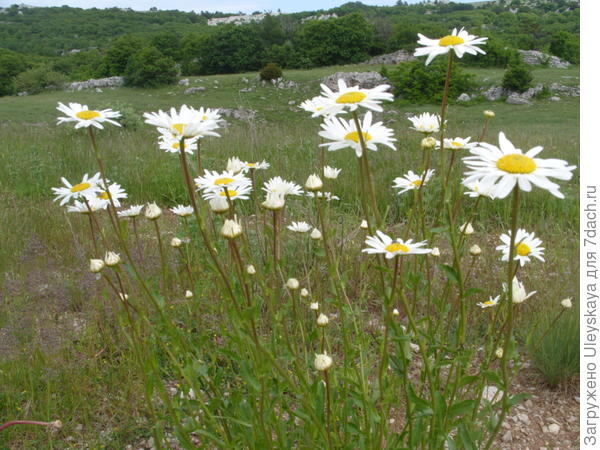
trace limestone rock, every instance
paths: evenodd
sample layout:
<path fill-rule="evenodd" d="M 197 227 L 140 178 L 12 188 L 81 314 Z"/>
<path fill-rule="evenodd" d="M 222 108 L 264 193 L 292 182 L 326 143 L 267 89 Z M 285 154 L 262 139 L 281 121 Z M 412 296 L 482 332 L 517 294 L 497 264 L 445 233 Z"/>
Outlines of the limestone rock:
<path fill-rule="evenodd" d="M 389 80 L 378 73 L 378 72 L 373 71 L 369 72 L 337 72 L 327 77 L 322 80 L 324 84 L 334 91 L 338 91 L 338 80 L 343 79 L 349 87 L 358 85 L 362 88 L 366 88 L 370 89 L 382 84 L 386 84 Z"/>
<path fill-rule="evenodd" d="M 568 68 L 570 65 L 570 63 L 559 58 L 555 56 L 549 55 L 539 51 L 533 50 L 518 50 L 523 60 L 526 64 L 533 65 L 543 65 L 547 64 L 549 67 L 556 68 Z"/>
<path fill-rule="evenodd" d="M 504 89 L 500 86 L 493 86 L 486 90 L 487 91 L 482 92 L 483 97 L 490 101 L 494 101 L 498 100 L 504 96 L 505 94 Z"/>
<path fill-rule="evenodd" d="M 381 64 L 386 65 L 395 65 L 402 62 L 414 60 L 415 58 L 413 54 L 405 50 L 398 50 L 398 51 L 391 53 L 376 56 L 362 63 L 364 64 L 375 65 Z"/>
<path fill-rule="evenodd" d="M 195 94 L 199 92 L 202 92 L 206 90 L 206 88 L 202 86 L 197 86 L 199 87 L 192 87 L 184 90 L 184 94 L 186 95 L 190 95 Z"/>
<path fill-rule="evenodd" d="M 78 82 L 73 82 L 67 85 L 67 90 L 72 91 L 80 91 L 86 89 L 98 88 L 105 87 L 119 87 L 124 85 L 124 77 L 115 76 L 113 77 L 104 78 L 96 79 L 90 79 L 86 81 Z"/>
<path fill-rule="evenodd" d="M 520 95 L 517 93 L 511 93 L 506 100 L 506 103 L 516 105 L 530 105 L 531 103 L 528 99 L 524 98 Z"/>
<path fill-rule="evenodd" d="M 461 93 L 457 99 L 458 102 L 467 102 L 471 100 L 471 96 L 470 95 L 466 93 Z"/>
<path fill-rule="evenodd" d="M 178 83 L 179 86 L 189 86 L 189 79 L 185 78 L 186 79 L 181 79 Z"/>

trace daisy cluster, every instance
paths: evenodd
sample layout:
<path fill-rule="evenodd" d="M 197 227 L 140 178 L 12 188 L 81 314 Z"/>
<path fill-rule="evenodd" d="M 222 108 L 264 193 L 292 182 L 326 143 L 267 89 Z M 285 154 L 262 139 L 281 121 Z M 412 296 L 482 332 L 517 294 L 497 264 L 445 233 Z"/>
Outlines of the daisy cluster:
<path fill-rule="evenodd" d="M 106 209 L 110 203 L 111 198 L 116 208 L 121 206 L 120 200 L 127 198 L 127 194 L 123 188 L 117 183 L 113 183 L 106 179 L 106 185 L 101 178 L 100 172 L 90 177 L 86 173 L 79 183 L 71 184 L 65 177 L 60 178 L 64 186 L 52 188 L 55 196 L 54 201 L 60 201 L 60 206 L 67 205 L 67 212 L 77 212 L 85 214 L 99 210 Z"/>

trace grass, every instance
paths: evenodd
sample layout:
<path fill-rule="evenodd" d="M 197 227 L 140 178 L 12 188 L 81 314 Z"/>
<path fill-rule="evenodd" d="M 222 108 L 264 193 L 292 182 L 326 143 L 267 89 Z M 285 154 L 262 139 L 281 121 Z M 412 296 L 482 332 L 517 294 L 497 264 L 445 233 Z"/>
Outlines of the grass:
<path fill-rule="evenodd" d="M 87 271 L 85 223 L 51 202 L 50 187 L 59 185 L 61 175 L 72 180 L 96 169 L 86 134 L 54 125 L 57 101 L 129 105 L 139 113 L 186 103 L 210 107 L 245 108 L 258 111 L 257 120 L 247 122 L 232 121 L 219 139 L 208 139 L 203 148 L 205 166 L 218 171 L 233 154 L 247 160 L 266 159 L 272 166 L 267 176 L 280 175 L 302 183 L 310 167 L 316 166 L 318 123 L 294 106 L 318 92 L 318 80 L 335 71 L 376 70 L 380 67 L 347 66 L 284 73 L 286 77 L 299 83 L 297 88 L 280 90 L 241 81 L 256 74 L 190 78 L 191 86 L 204 85 L 208 90 L 192 96 L 183 95 L 184 86 L 170 87 L 152 91 L 124 88 L 94 92 L 48 92 L 38 96 L 0 98 L 0 127 L 4 138 L 0 150 L 0 229 L 0 269 L 5 273 L 0 285 L 0 386 L 0 421 L 18 416 L 47 420 L 62 419 L 66 426 L 59 437 L 40 429 L 12 428 L 0 434 L 0 448 L 63 448 L 66 436 L 92 447 L 122 448 L 148 435 L 141 381 L 135 376 L 133 359 L 125 342 L 120 341 L 115 315 Z M 579 98 L 563 98 L 560 102 L 534 101 L 533 106 L 514 106 L 499 102 L 450 106 L 451 135 L 475 135 L 481 129 L 483 109 L 493 109 L 497 116 L 490 124 L 489 140 L 494 143 L 499 130 L 524 149 L 542 144 L 545 158 L 561 158 L 578 165 Z M 526 306 L 543 314 L 545 304 L 578 293 L 575 262 L 578 251 L 578 172 L 572 181 L 563 184 L 564 202 L 535 191 L 524 199 L 521 225 L 543 237 L 549 262 L 525 280 L 539 291 L 536 301 Z M 108 176 L 124 186 L 133 202 L 156 201 L 165 206 L 187 203 L 176 157 L 158 151 L 153 130 L 145 126 L 131 130 L 107 130 L 101 133 L 100 145 L 106 161 L 110 161 Z M 391 105 L 379 118 L 396 130 L 398 152 L 382 150 L 371 157 L 378 197 L 387 210 L 389 224 L 405 220 L 408 201 L 390 191 L 391 180 L 414 168 L 419 159 L 419 136 L 408 130 L 406 114 L 439 109 L 430 105 L 409 106 Z M 509 216 L 509 202 L 495 202 L 483 208 L 476 227 L 489 233 L 476 236 L 485 253 L 473 273 L 491 292 L 498 286 L 498 275 L 486 269 L 497 261 L 495 237 Z M 335 194 L 342 198 L 335 207 L 348 230 L 360 220 L 354 161 L 345 150 L 328 154 L 328 163 L 343 169 Z M 578 67 L 565 70 L 544 68 L 534 70 L 534 82 L 576 84 L 578 75 Z M 501 70 L 470 69 L 481 83 L 492 84 L 501 78 Z M 539 355 L 546 362 L 547 342 L 561 344 L 554 334 L 547 335 Z M 148 267 L 156 263 L 156 254 L 147 254 Z M 75 318 L 86 324 L 82 332 L 76 325 Z M 301 213 L 288 219 L 304 220 Z M 143 238 L 149 240 L 150 230 L 145 230 Z M 239 91 L 249 86 L 254 90 L 244 93 Z M 529 315 L 518 318 L 523 324 Z M 298 211 L 309 211 L 305 204 Z"/>

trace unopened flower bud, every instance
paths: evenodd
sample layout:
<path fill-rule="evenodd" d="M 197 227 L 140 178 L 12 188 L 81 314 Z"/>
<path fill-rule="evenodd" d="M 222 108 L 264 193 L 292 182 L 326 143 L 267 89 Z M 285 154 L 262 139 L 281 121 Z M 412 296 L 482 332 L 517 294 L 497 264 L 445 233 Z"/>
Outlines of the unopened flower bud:
<path fill-rule="evenodd" d="M 314 364 L 315 368 L 319 371 L 325 371 L 329 369 L 332 365 L 333 362 L 331 357 L 327 355 L 326 351 L 324 354 L 316 354 L 315 357 Z"/>
<path fill-rule="evenodd" d="M 481 254 L 482 252 L 481 248 L 476 244 L 475 244 L 469 248 L 469 251 L 470 255 L 475 256 L 477 256 Z"/>
<path fill-rule="evenodd" d="M 182 243 L 181 239 L 177 238 L 178 237 L 173 237 L 171 241 L 170 245 L 175 248 L 179 247 L 183 244 Z"/>
<path fill-rule="evenodd" d="M 270 210 L 277 210 L 282 209 L 285 203 L 285 199 L 283 195 L 279 193 L 273 192 L 268 192 L 265 200 L 262 204 L 263 207 Z"/>
<path fill-rule="evenodd" d="M 310 305 L 310 309 L 314 311 L 318 311 L 319 307 L 319 303 L 317 302 L 312 302 Z"/>
<path fill-rule="evenodd" d="M 471 223 L 469 222 L 460 226 L 460 232 L 464 234 L 465 235 L 470 235 L 474 233 L 474 229 Z"/>
<path fill-rule="evenodd" d="M 159 218 L 161 216 L 162 212 L 160 208 L 156 203 L 149 203 L 146 208 L 145 211 L 145 217 L 150 220 L 155 220 Z"/>
<path fill-rule="evenodd" d="M 341 171 L 341 169 L 334 168 L 329 166 L 325 166 L 323 169 L 324 173 L 324 177 L 328 179 L 336 179 Z"/>
<path fill-rule="evenodd" d="M 242 234 L 242 229 L 241 224 L 237 220 L 237 216 L 233 220 L 229 219 L 225 220 L 225 221 L 221 229 L 221 235 L 228 239 L 234 239 Z"/>
<path fill-rule="evenodd" d="M 399 310 L 396 308 L 394 308 L 392 312 L 393 316 L 399 316 L 400 314 Z"/>
<path fill-rule="evenodd" d="M 93 273 L 99 273 L 105 266 L 105 262 L 101 259 L 91 259 L 90 262 L 90 271 Z"/>
<path fill-rule="evenodd" d="M 254 275 L 256 274 L 256 270 L 254 266 L 252 265 L 247 265 L 246 268 L 246 272 L 250 275 Z"/>
<path fill-rule="evenodd" d="M 434 138 L 430 136 L 429 137 L 423 138 L 421 141 L 421 148 L 424 150 L 429 150 L 435 148 L 437 142 L 435 138 Z"/>
<path fill-rule="evenodd" d="M 215 197 L 209 200 L 209 205 L 212 211 L 218 214 L 226 212 L 229 210 L 229 204 L 226 197 L 224 197 L 218 196 L 220 197 Z"/>
<path fill-rule="evenodd" d="M 286 283 L 286 287 L 291 290 L 297 290 L 299 287 L 299 282 L 298 280 L 294 278 L 289 278 Z"/>
<path fill-rule="evenodd" d="M 322 234 L 317 228 L 313 228 L 312 233 L 311 231 L 310 237 L 315 240 L 319 240 L 322 238 Z"/>
<path fill-rule="evenodd" d="M 495 115 L 494 111 L 488 110 L 484 110 L 483 114 L 485 118 L 494 118 L 495 116 Z"/>
<path fill-rule="evenodd" d="M 502 358 L 504 353 L 503 352 L 503 348 L 499 347 L 495 350 L 495 356 L 498 358 Z"/>
<path fill-rule="evenodd" d="M 305 184 L 305 189 L 308 191 L 317 191 L 321 189 L 322 189 L 323 185 L 322 181 L 318 175 L 314 174 L 313 174 L 308 177 L 308 178 Z"/>
<path fill-rule="evenodd" d="M 302 288 L 300 292 L 300 296 L 303 297 L 307 297 L 309 296 L 309 292 L 306 288 Z"/>
<path fill-rule="evenodd" d="M 322 313 L 318 316 L 317 321 L 317 325 L 320 327 L 324 327 L 328 325 L 329 324 L 329 320 L 327 316 L 324 314 Z"/>
<path fill-rule="evenodd" d="M 362 219 L 364 220 L 361 221 L 360 228 L 365 230 L 368 229 L 368 224 L 367 220 Z"/>
<path fill-rule="evenodd" d="M 430 255 L 435 257 L 439 257 L 441 253 L 438 247 L 434 247 L 430 253 Z"/>
<path fill-rule="evenodd" d="M 107 252 L 105 255 L 104 263 L 105 261 L 106 266 L 112 267 L 118 265 L 121 261 L 120 257 L 117 253 L 113 252 Z"/>
<path fill-rule="evenodd" d="M 567 309 L 573 308 L 572 307 L 572 302 L 571 298 L 566 298 L 561 301 L 561 306 L 562 306 Z"/>
<path fill-rule="evenodd" d="M 194 295 L 192 291 L 190 290 L 186 290 L 185 293 L 185 298 L 188 299 L 193 298 Z"/>
<path fill-rule="evenodd" d="M 119 299 L 120 297 L 121 301 L 125 301 L 128 300 L 129 297 L 128 294 L 124 293 L 119 293 Z"/>
<path fill-rule="evenodd" d="M 54 429 L 58 429 L 62 428 L 63 425 L 61 421 L 60 420 L 56 420 L 52 422 L 51 421 L 51 425 Z"/>

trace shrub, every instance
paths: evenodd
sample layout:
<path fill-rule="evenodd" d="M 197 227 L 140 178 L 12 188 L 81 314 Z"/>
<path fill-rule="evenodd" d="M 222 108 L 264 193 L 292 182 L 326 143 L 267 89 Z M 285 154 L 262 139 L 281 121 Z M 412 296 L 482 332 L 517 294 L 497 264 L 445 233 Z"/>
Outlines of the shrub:
<path fill-rule="evenodd" d="M 410 101 L 420 103 L 436 102 L 441 100 L 445 82 L 447 66 L 445 62 L 440 59 L 425 67 L 422 61 L 413 61 L 400 64 L 396 70 L 389 71 L 390 79 L 395 87 L 395 95 Z M 460 64 L 454 64 L 449 93 L 449 98 L 454 99 L 464 92 L 468 92 L 474 87 L 473 76 L 472 74 L 465 73 Z"/>
<path fill-rule="evenodd" d="M 125 73 L 125 84 L 129 86 L 140 87 L 157 87 L 175 83 L 178 73 L 175 61 L 172 58 L 164 56 L 160 51 L 153 47 L 145 47 L 131 57 L 127 65 Z"/>
<path fill-rule="evenodd" d="M 260 79 L 268 81 L 276 79 L 281 78 L 283 73 L 280 67 L 275 63 L 270 62 L 266 64 L 259 72 Z"/>
<path fill-rule="evenodd" d="M 579 64 L 580 56 L 580 45 L 578 36 L 572 34 L 565 31 L 560 31 L 553 34 L 549 49 L 552 54 L 570 62 L 575 64 Z"/>
<path fill-rule="evenodd" d="M 571 310 L 565 310 L 559 320 L 553 323 L 555 316 L 542 317 L 541 322 L 531 335 L 528 344 L 528 349 L 535 367 L 539 370 L 548 384 L 552 386 L 557 386 L 562 382 L 570 378 L 579 371 L 579 313 L 575 307 Z"/>
<path fill-rule="evenodd" d="M 48 67 L 44 66 L 39 66 L 20 73 L 15 79 L 15 84 L 17 92 L 26 92 L 30 94 L 38 93 L 45 89 L 61 89 L 67 79 L 63 74 L 53 71 Z"/>
<path fill-rule="evenodd" d="M 527 90 L 531 85 L 533 78 L 531 71 L 525 64 L 519 63 L 511 66 L 507 69 L 503 77 L 502 83 L 502 87 L 507 90 L 512 91 L 523 92 Z"/>
<path fill-rule="evenodd" d="M 19 73 L 24 71 L 27 67 L 24 57 L 18 53 L 3 49 L 0 49 L 0 96 L 14 94 L 16 90 L 15 85 L 15 78 Z"/>

